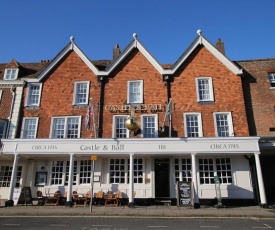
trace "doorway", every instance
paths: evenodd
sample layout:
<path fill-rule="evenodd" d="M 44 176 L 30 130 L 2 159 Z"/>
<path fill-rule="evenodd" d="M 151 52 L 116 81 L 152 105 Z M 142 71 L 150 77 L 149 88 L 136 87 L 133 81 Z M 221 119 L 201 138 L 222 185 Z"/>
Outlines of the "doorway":
<path fill-rule="evenodd" d="M 158 158 L 154 160 L 155 176 L 155 197 L 158 198 L 165 198 L 170 197 L 170 162 L 168 158 Z"/>

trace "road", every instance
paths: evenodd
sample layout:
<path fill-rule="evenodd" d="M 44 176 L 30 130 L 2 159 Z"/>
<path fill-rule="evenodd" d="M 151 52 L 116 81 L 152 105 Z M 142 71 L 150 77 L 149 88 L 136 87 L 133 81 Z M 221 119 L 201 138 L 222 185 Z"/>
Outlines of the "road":
<path fill-rule="evenodd" d="M 53 230 L 57 229 L 60 230 L 64 229 L 69 230 L 73 229 L 78 230 L 140 230 L 146 229 L 150 230 L 165 229 L 173 230 L 186 229 L 200 229 L 205 230 L 209 229 L 213 230 L 220 229 L 251 229 L 256 230 L 271 229 L 275 229 L 275 219 L 239 218 L 163 218 L 125 217 L 123 218 L 119 217 L 115 218 L 97 217 L 83 217 L 75 216 L 67 217 L 61 216 L 63 217 L 0 217 L 0 229 L 10 230 L 11 229 L 30 230 L 35 229 L 44 230 L 49 229 Z"/>

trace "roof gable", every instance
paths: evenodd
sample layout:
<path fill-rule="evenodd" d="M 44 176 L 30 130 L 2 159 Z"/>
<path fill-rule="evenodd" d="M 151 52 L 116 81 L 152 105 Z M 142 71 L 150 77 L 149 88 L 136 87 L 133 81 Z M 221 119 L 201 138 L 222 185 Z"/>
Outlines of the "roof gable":
<path fill-rule="evenodd" d="M 242 75 L 243 71 L 232 62 L 224 55 L 219 51 L 205 38 L 201 35 L 201 32 L 198 32 L 198 36 L 196 38 L 191 44 L 179 58 L 172 67 L 171 69 L 167 69 L 163 71 L 164 76 L 166 73 L 167 75 L 174 74 L 177 70 L 185 61 L 197 47 L 201 45 L 203 46 L 212 54 L 224 65 L 231 71 L 236 75 Z"/>
<path fill-rule="evenodd" d="M 99 71 L 96 67 L 87 57 L 80 49 L 75 43 L 73 37 L 71 37 L 70 40 L 71 40 L 69 44 L 64 47 L 63 50 L 61 50 L 46 68 L 38 75 L 37 80 L 40 81 L 59 63 L 65 55 L 66 55 L 71 51 L 73 50 L 91 70 L 95 75 L 99 75 Z"/>

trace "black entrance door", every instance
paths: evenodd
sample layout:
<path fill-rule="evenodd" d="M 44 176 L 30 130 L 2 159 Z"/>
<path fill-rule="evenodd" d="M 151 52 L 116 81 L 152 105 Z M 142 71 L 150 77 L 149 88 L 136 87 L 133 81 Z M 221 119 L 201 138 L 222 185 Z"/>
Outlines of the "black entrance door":
<path fill-rule="evenodd" d="M 155 159 L 155 165 L 154 163 L 155 171 L 155 196 L 156 198 L 165 197 L 170 197 L 170 182 L 169 177 L 170 173 L 169 166 L 169 159 L 165 158 L 159 159 Z"/>

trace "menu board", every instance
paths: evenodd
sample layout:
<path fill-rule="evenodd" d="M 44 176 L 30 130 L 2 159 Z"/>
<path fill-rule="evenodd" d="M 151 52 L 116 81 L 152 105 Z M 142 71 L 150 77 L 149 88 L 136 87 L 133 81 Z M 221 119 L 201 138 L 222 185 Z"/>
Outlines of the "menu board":
<path fill-rule="evenodd" d="M 192 186 L 191 182 L 187 182 L 179 181 L 177 183 L 177 202 L 178 206 L 194 205 L 193 204 L 193 193 Z"/>
<path fill-rule="evenodd" d="M 24 187 L 21 192 L 18 202 L 18 204 L 26 204 L 24 205 L 31 204 L 32 206 L 32 198 L 31 191 L 30 187 Z"/>

